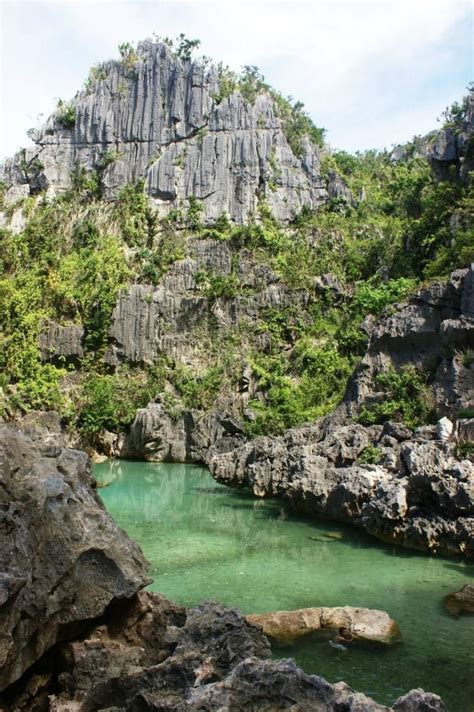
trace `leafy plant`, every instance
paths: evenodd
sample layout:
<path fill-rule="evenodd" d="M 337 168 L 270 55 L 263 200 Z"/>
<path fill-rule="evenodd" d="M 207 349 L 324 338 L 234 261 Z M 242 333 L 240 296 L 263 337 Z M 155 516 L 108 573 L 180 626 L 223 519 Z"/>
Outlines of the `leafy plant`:
<path fill-rule="evenodd" d="M 178 37 L 176 41 L 176 47 L 175 54 L 181 61 L 185 62 L 189 62 L 191 59 L 193 51 L 199 47 L 202 42 L 198 39 L 191 39 L 187 37 L 183 32 Z"/>
<path fill-rule="evenodd" d="M 361 453 L 358 458 L 358 462 L 362 464 L 378 464 L 381 460 L 382 454 L 379 448 L 369 445 Z"/>
<path fill-rule="evenodd" d="M 56 116 L 57 121 L 63 128 L 70 129 L 74 128 L 76 121 L 77 116 L 76 112 L 76 108 L 72 102 L 66 102 L 59 98 L 57 105 Z"/>
<path fill-rule="evenodd" d="M 120 44 L 118 48 L 122 64 L 130 71 L 134 70 L 138 59 L 138 54 L 134 46 L 129 42 L 125 42 Z"/>
<path fill-rule="evenodd" d="M 384 395 L 383 401 L 362 408 L 357 421 L 366 426 L 391 420 L 404 422 L 408 427 L 414 428 L 432 422 L 436 422 L 436 414 L 433 408 L 427 387 L 427 380 L 425 375 L 413 367 L 406 366 L 397 371 L 393 369 L 380 374 L 376 378 L 376 383 L 381 388 Z"/>

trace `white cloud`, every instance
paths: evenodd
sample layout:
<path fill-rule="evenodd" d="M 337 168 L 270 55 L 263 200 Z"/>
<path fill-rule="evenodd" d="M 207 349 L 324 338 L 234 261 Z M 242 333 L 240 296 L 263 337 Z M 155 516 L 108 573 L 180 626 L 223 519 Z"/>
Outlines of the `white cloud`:
<path fill-rule="evenodd" d="M 115 55 L 118 43 L 125 40 L 136 41 L 153 33 L 175 36 L 180 32 L 202 39 L 202 52 L 239 69 L 243 64 L 257 64 L 276 88 L 304 101 L 316 123 L 328 127 L 330 143 L 349 150 L 385 145 L 404 140 L 435 127 L 435 118 L 446 105 L 459 96 L 472 76 L 472 6 L 470 2 L 414 0 L 330 1 L 296 0 L 289 2 L 220 0 L 216 2 L 143 0 L 139 2 L 108 0 L 3 1 L 0 5 L 1 39 L 1 135 L 0 156 L 10 153 L 26 143 L 25 130 L 35 123 L 36 113 L 53 110 L 56 96 L 71 97 L 81 85 L 91 65 Z"/>

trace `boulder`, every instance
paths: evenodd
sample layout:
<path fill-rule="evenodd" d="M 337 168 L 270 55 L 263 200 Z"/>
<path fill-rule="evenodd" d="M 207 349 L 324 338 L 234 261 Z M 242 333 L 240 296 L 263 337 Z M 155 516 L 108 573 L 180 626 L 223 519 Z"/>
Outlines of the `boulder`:
<path fill-rule="evenodd" d="M 447 595 L 444 600 L 444 605 L 447 611 L 452 614 L 457 615 L 461 613 L 474 613 L 474 584 L 466 584 L 458 591 Z"/>
<path fill-rule="evenodd" d="M 282 645 L 291 645 L 299 638 L 323 629 L 332 629 L 337 630 L 342 627 L 347 628 L 351 633 L 354 640 L 362 640 L 390 645 L 399 640 L 400 634 L 397 624 L 386 612 L 374 609 L 358 608 L 346 606 L 331 608 L 323 607 L 309 608 L 292 611 L 281 611 L 258 614 L 247 615 L 246 619 L 250 622 L 260 626 L 265 634 L 271 639 Z"/>
<path fill-rule="evenodd" d="M 19 712 L 38 712 L 46 708 L 51 712 L 88 712 L 138 710 L 160 710 L 164 712 L 212 712 L 216 710 L 253 710 L 277 712 L 290 709 L 335 712 L 346 710 L 372 712 L 389 712 L 390 708 L 383 706 L 341 682 L 333 686 L 320 676 L 306 674 L 291 660 L 269 660 L 270 648 L 259 628 L 244 620 L 237 612 L 209 602 L 186 611 L 155 594 L 143 593 L 130 602 L 110 610 L 108 618 L 79 640 L 59 645 L 56 650 L 59 665 L 45 667 L 42 675 L 33 672 L 24 690 L 7 696 L 6 706 Z M 442 701 L 435 695 L 416 689 L 396 702 L 399 710 L 423 709 L 444 712 Z M 413 707 L 415 699 L 419 707 Z"/>
<path fill-rule="evenodd" d="M 94 491 L 89 458 L 83 452 L 65 449 L 55 442 L 32 441 L 28 436 L 4 426 L 0 430 L 1 497 L 0 516 L 1 541 L 0 559 L 0 690 L 16 680 L 57 641 L 78 633 L 87 622 L 101 615 L 113 601 L 128 599 L 149 582 L 146 572 L 147 566 L 139 547 L 120 530 L 106 512 Z"/>

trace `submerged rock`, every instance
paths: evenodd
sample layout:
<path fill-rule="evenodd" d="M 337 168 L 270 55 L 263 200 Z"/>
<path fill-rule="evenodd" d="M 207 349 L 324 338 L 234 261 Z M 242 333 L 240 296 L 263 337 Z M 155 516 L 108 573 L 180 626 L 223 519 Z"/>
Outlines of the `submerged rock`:
<path fill-rule="evenodd" d="M 444 600 L 444 605 L 447 611 L 452 614 L 457 615 L 461 613 L 474 613 L 474 584 L 465 584 L 459 591 L 448 594 Z"/>
<path fill-rule="evenodd" d="M 93 490 L 89 458 L 83 452 L 65 449 L 53 442 L 33 442 L 27 436 L 4 426 L 0 431 L 1 498 L 0 515 L 1 542 L 0 559 L 0 690 L 16 680 L 57 641 L 80 631 L 86 622 L 103 614 L 107 607 L 116 600 L 129 598 L 149 582 L 146 572 L 147 567 L 141 551 L 111 519 Z"/>
<path fill-rule="evenodd" d="M 391 644 L 397 641 L 400 636 L 398 625 L 386 612 L 374 609 L 358 608 L 346 606 L 333 608 L 320 607 L 301 609 L 293 611 L 280 611 L 245 616 L 247 620 L 262 627 L 263 632 L 270 638 L 283 645 L 290 645 L 301 637 L 322 629 L 338 629 L 342 627 L 347 628 L 350 632 L 353 640 L 361 640 L 386 644 Z"/>

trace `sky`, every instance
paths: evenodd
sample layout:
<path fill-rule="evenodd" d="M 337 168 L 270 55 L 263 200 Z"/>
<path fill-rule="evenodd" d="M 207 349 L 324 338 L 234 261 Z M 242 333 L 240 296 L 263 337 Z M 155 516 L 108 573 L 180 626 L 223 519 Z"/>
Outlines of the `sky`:
<path fill-rule="evenodd" d="M 436 128 L 437 118 L 448 105 L 464 96 L 468 83 L 474 79 L 474 3 L 467 0 L 283 0 L 216 0 L 210 3 L 199 0 L 0 0 L 0 159 L 29 144 L 25 131 L 43 121 L 56 105 L 58 98 L 70 99 L 82 85 L 92 65 L 118 56 L 117 47 L 123 41 L 135 42 L 155 34 L 174 37 L 181 33 L 202 40 L 199 52 L 238 70 L 244 65 L 257 65 L 272 86 L 302 102 L 315 123 L 326 128 L 330 147 L 350 151 L 389 147 Z"/>

